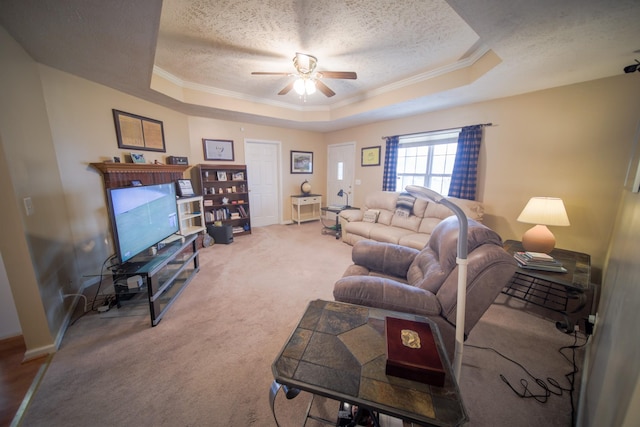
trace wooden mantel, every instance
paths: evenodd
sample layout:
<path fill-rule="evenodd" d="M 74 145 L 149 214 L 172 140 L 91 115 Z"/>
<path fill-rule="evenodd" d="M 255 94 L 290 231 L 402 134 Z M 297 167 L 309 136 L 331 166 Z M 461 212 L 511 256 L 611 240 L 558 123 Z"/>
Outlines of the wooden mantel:
<path fill-rule="evenodd" d="M 168 165 L 127 163 L 103 162 L 101 163 L 90 163 L 90 165 L 102 173 L 105 185 L 105 189 L 119 187 L 131 186 L 131 181 L 138 180 L 144 185 L 158 184 L 163 183 L 174 182 L 178 179 L 184 178 L 183 172 L 190 167 L 187 165 Z"/>

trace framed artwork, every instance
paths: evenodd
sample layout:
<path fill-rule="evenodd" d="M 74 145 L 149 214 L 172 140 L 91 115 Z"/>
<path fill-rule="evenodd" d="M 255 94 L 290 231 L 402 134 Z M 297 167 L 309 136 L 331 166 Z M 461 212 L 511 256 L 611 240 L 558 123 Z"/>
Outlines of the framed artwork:
<path fill-rule="evenodd" d="M 299 151 L 295 151 L 291 150 L 291 174 L 309 174 L 313 173 L 313 152 Z"/>
<path fill-rule="evenodd" d="M 131 149 L 162 152 L 166 152 L 163 128 L 163 123 L 160 121 L 114 109 L 112 109 L 115 125 L 118 147 L 124 149 Z"/>
<path fill-rule="evenodd" d="M 240 171 L 241 172 L 234 172 L 232 176 L 234 181 L 240 180 L 244 180 L 244 172 Z"/>
<path fill-rule="evenodd" d="M 217 180 L 220 181 L 227 181 L 227 173 L 224 171 L 217 171 Z"/>
<path fill-rule="evenodd" d="M 361 166 L 380 166 L 380 156 L 381 146 L 374 146 L 372 147 L 368 147 L 362 148 L 361 153 Z"/>
<path fill-rule="evenodd" d="M 130 155 L 133 163 L 145 163 L 145 159 L 143 154 L 141 153 L 131 153 Z"/>
<path fill-rule="evenodd" d="M 189 179 L 178 179 L 177 184 L 178 196 L 183 197 L 190 197 L 195 195 L 195 193 L 193 189 L 191 180 Z"/>
<path fill-rule="evenodd" d="M 234 149 L 232 140 L 222 140 L 206 139 L 202 139 L 203 143 L 204 157 L 205 160 L 230 161 L 234 161 Z"/>

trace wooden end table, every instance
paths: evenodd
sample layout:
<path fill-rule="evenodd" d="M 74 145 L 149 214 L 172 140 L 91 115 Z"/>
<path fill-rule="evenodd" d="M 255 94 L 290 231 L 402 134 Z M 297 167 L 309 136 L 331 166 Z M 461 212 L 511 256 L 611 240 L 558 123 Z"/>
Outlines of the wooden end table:
<path fill-rule="evenodd" d="M 579 312 L 586 304 L 586 294 L 590 289 L 590 258 L 588 254 L 555 248 L 549 254 L 561 263 L 568 272 L 564 273 L 518 268 L 512 279 L 501 292 L 507 295 L 561 314 L 564 316 L 565 321 L 556 323 L 557 328 L 568 333 L 573 332 L 576 321 L 571 315 Z M 524 250 L 521 241 L 507 240 L 504 244 L 504 248 L 508 253 L 513 254 Z"/>

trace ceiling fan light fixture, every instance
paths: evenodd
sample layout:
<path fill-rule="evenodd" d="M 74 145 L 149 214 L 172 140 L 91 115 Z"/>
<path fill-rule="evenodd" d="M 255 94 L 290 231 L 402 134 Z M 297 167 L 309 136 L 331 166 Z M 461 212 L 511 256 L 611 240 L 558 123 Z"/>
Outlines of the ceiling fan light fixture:
<path fill-rule="evenodd" d="M 302 78 L 298 78 L 294 83 L 293 87 L 296 93 L 301 96 L 306 95 L 310 95 L 316 92 L 316 87 L 315 82 L 311 79 Z"/>
<path fill-rule="evenodd" d="M 305 83 L 303 79 L 299 78 L 295 80 L 294 87 L 295 92 L 299 95 L 304 95 L 305 93 Z"/>
<path fill-rule="evenodd" d="M 308 95 L 314 94 L 316 92 L 316 88 L 315 81 L 311 80 L 312 79 L 309 79 L 305 80 L 305 90 Z"/>

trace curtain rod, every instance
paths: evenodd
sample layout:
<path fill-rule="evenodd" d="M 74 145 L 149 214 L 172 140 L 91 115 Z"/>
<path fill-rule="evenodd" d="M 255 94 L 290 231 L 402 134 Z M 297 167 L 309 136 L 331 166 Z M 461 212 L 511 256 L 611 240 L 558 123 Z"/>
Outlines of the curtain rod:
<path fill-rule="evenodd" d="M 456 127 L 444 129 L 435 130 L 431 131 L 427 131 L 411 133 L 408 134 L 394 135 L 399 137 L 416 135 L 434 132 L 439 132 L 460 129 L 465 126 L 460 126 L 462 127 Z M 491 123 L 486 123 L 478 125 L 484 127 L 489 126 L 493 126 L 493 124 Z M 382 139 L 386 139 L 390 137 L 391 136 L 384 136 L 380 138 Z"/>

